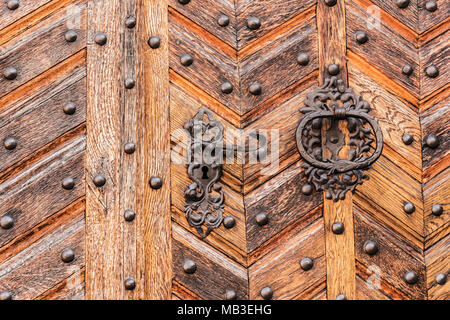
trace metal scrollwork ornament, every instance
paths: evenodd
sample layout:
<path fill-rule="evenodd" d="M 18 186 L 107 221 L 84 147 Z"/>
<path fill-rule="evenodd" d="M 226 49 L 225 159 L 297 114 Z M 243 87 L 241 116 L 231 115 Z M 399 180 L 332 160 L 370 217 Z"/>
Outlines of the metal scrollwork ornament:
<path fill-rule="evenodd" d="M 184 128 L 190 133 L 190 145 L 188 151 L 188 156 L 189 160 L 187 169 L 189 176 L 194 182 L 189 185 L 185 191 L 186 204 L 185 209 L 186 219 L 191 227 L 195 227 L 202 238 L 204 238 L 215 228 L 219 227 L 223 220 L 224 204 L 224 194 L 221 186 L 217 183 L 221 176 L 222 167 L 221 163 L 223 146 L 223 128 L 222 124 L 215 120 L 209 110 L 201 109 L 197 115 L 184 124 Z"/>
<path fill-rule="evenodd" d="M 318 191 L 325 191 L 326 198 L 336 201 L 345 199 L 345 195 L 349 191 L 354 192 L 357 185 L 361 184 L 369 177 L 363 171 L 368 169 L 381 155 L 383 144 L 382 132 L 375 119 L 369 115 L 370 105 L 350 88 L 346 87 L 342 80 L 334 76 L 325 80 L 324 84 L 308 94 L 305 100 L 305 106 L 299 110 L 305 114 L 298 125 L 296 133 L 297 148 L 305 162 L 302 166 L 306 169 L 304 173 L 308 184 L 312 185 Z M 345 125 L 348 136 L 340 129 L 343 120 L 347 121 Z M 327 130 L 322 130 L 326 118 L 328 118 Z M 375 147 L 371 146 L 375 140 Z"/>

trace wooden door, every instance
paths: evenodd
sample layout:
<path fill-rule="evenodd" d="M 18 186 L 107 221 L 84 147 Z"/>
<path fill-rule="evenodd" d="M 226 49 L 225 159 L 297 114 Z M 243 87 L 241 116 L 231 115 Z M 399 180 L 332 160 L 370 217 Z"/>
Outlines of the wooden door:
<path fill-rule="evenodd" d="M 450 286 L 447 276 L 450 269 L 449 202 L 449 3 L 445 1 L 407 0 L 285 0 L 1 0 L 0 9 L 0 131 L 4 149 L 0 154 L 0 299 L 449 299 Z M 354 189 L 333 200 L 310 178 L 308 159 L 300 154 L 298 128 L 308 112 L 308 99 L 324 84 L 337 83 L 343 88 L 351 88 L 375 123 L 383 139 L 375 139 L 376 130 L 367 130 L 367 152 L 375 153 L 382 140 L 382 154 L 362 172 L 369 177 Z M 329 131 L 333 130 L 346 153 L 354 132 L 345 112 L 339 111 L 338 129 L 324 119 L 314 133 L 321 157 L 327 156 Z M 199 130 L 207 134 L 200 149 L 218 145 L 211 163 L 196 163 L 194 139 Z M 335 172 L 322 170 L 317 179 L 328 183 Z M 351 189 L 354 172 L 344 182 L 341 186 Z M 233 154 L 224 162 L 219 162 L 224 150 Z"/>

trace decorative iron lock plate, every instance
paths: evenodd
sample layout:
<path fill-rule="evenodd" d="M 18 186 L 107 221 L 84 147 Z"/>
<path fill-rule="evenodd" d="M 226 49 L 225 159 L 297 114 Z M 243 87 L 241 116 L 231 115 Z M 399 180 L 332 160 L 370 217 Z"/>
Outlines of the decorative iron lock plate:
<path fill-rule="evenodd" d="M 357 185 L 362 184 L 364 180 L 370 178 L 363 171 L 368 169 L 381 156 L 383 145 L 383 138 L 381 130 L 376 120 L 370 114 L 370 105 L 350 88 L 346 87 L 342 80 L 334 76 L 325 79 L 324 84 L 308 94 L 305 100 L 305 106 L 299 110 L 305 115 L 298 124 L 296 135 L 297 146 L 301 156 L 306 161 L 303 165 L 307 182 L 302 189 L 304 193 L 310 194 L 314 187 L 316 191 L 325 191 L 326 198 L 336 201 L 345 199 L 345 195 L 350 190 L 354 192 Z M 345 129 L 348 133 L 348 138 L 343 131 L 342 125 L 345 120 Z M 376 140 L 374 150 L 372 144 Z"/>
<path fill-rule="evenodd" d="M 191 227 L 195 227 L 202 238 L 204 238 L 215 228 L 219 227 L 223 220 L 224 202 L 224 194 L 221 186 L 217 183 L 221 177 L 222 169 L 222 157 L 221 152 L 223 152 L 223 128 L 222 124 L 214 119 L 210 111 L 206 109 L 201 109 L 194 117 L 184 124 L 184 128 L 190 133 L 190 141 L 188 149 L 188 175 L 194 182 L 189 185 L 185 191 L 186 204 L 185 209 L 186 219 Z"/>

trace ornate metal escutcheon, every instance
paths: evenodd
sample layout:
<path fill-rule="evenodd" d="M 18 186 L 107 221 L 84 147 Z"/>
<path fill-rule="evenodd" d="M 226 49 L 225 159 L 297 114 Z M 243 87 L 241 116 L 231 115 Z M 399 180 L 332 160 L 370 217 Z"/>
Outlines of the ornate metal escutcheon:
<path fill-rule="evenodd" d="M 370 105 L 350 88 L 346 87 L 342 80 L 334 76 L 325 79 L 324 84 L 308 94 L 305 100 L 305 106 L 299 110 L 305 115 L 298 124 L 296 135 L 297 146 L 301 156 L 306 162 L 302 165 L 305 169 L 304 174 L 308 183 L 302 189 L 306 193 L 312 192 L 312 185 L 318 191 L 325 191 L 326 198 L 336 201 L 345 199 L 345 195 L 350 190 L 354 192 L 358 184 L 362 184 L 369 177 L 363 171 L 368 169 L 381 155 L 383 144 L 382 132 L 375 119 L 369 115 Z M 376 140 L 375 147 L 371 144 Z M 348 136 L 342 131 L 348 131 Z"/>
<path fill-rule="evenodd" d="M 186 218 L 190 226 L 196 228 L 201 237 L 205 237 L 215 228 L 219 227 L 223 220 L 224 202 L 224 194 L 221 186 L 217 183 L 220 179 L 222 167 L 223 133 L 223 128 L 222 124 L 215 120 L 209 110 L 201 109 L 194 117 L 184 124 L 184 128 L 190 133 L 190 141 L 188 151 L 188 173 L 193 182 L 186 188 L 185 193 L 186 202 L 185 209 Z"/>

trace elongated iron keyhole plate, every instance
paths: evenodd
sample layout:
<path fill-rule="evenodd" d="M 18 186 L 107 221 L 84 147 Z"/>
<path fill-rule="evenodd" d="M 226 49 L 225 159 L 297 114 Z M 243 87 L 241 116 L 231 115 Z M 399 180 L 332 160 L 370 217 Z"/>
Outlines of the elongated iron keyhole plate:
<path fill-rule="evenodd" d="M 201 109 L 197 114 L 183 126 L 190 133 L 190 141 L 188 150 L 188 157 L 189 161 L 187 171 L 189 176 L 194 182 L 189 185 L 185 191 L 186 204 L 185 209 L 186 218 L 190 226 L 196 228 L 201 237 L 205 237 L 215 228 L 219 227 L 223 220 L 224 202 L 224 194 L 221 186 L 218 182 L 221 176 L 222 166 L 222 159 L 221 154 L 218 150 L 223 151 L 223 128 L 222 124 L 215 120 L 209 110 L 205 109 Z"/>
<path fill-rule="evenodd" d="M 308 184 L 312 185 L 318 191 L 325 191 L 326 198 L 336 201 L 345 199 L 345 195 L 350 189 L 353 193 L 358 185 L 369 177 L 363 171 L 368 169 L 380 157 L 383 146 L 383 138 L 381 130 L 376 120 L 370 114 L 370 105 L 350 88 L 346 87 L 341 79 L 334 76 L 325 80 L 324 84 L 306 96 L 304 107 L 299 110 L 305 114 L 298 125 L 296 133 L 297 146 L 301 156 L 306 162 L 302 165 L 305 169 L 304 174 Z M 348 130 L 348 142 L 344 133 L 339 128 L 339 121 L 344 121 Z M 328 129 L 323 133 L 322 127 L 326 118 L 330 119 Z M 343 146 L 349 147 L 346 157 L 341 157 Z"/>

